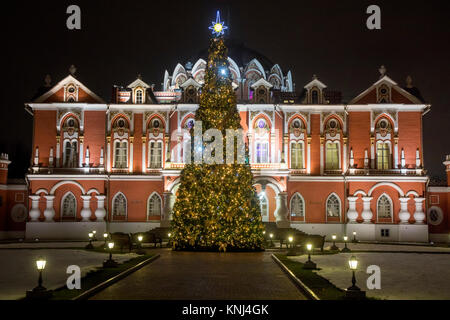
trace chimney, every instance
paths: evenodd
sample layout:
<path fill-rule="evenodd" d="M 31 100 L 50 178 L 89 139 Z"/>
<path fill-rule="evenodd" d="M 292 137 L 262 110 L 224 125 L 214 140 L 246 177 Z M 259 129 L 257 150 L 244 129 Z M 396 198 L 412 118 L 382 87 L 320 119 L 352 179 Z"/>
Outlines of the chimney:
<path fill-rule="evenodd" d="M 8 158 L 9 158 L 8 154 L 4 153 L 1 153 L 0 156 L 0 185 L 2 184 L 6 185 L 7 183 L 8 171 L 8 167 L 11 162 Z"/>

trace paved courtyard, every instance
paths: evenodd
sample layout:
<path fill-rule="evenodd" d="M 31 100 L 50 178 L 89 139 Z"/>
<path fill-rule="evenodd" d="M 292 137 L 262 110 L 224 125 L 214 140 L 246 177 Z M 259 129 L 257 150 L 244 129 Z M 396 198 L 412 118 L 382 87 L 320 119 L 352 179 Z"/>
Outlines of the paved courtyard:
<path fill-rule="evenodd" d="M 0 249 L 0 259 L 2 272 L 0 272 L 0 300 L 13 299 L 18 299 L 24 297 L 26 290 L 30 290 L 37 285 L 38 275 L 35 262 L 38 257 L 44 257 L 47 262 L 43 275 L 43 285 L 49 289 L 55 289 L 65 285 L 68 275 L 65 271 L 69 265 L 79 265 L 83 276 L 89 271 L 101 266 L 103 261 L 108 257 L 106 253 L 91 252 L 80 249 L 38 249 L 36 244 L 34 249 Z M 113 258 L 119 262 L 122 262 L 136 256 L 135 254 L 115 254 Z"/>
<path fill-rule="evenodd" d="M 151 299 L 206 299 L 210 300 L 219 299 L 227 300 L 234 299 L 261 299 L 274 300 L 279 299 L 292 300 L 305 298 L 289 279 L 273 261 L 269 253 L 214 253 L 174 252 L 165 249 L 159 259 L 137 271 L 126 278 L 112 285 L 93 297 L 93 299 Z"/>
<path fill-rule="evenodd" d="M 321 270 L 316 272 L 341 289 L 345 289 L 351 285 L 351 272 L 348 267 L 348 260 L 352 255 L 356 256 L 359 261 L 359 270 L 356 272 L 357 284 L 361 289 L 366 290 L 367 296 L 382 299 L 398 299 L 402 300 L 429 299 L 450 299 L 450 254 L 410 253 L 400 253 L 363 252 L 359 253 L 341 253 L 333 255 L 313 255 L 312 259 Z M 368 265 L 376 265 L 380 267 L 381 271 L 381 290 L 368 290 L 366 286 L 367 279 L 370 275 L 366 273 Z M 290 258 L 302 262 L 307 261 L 307 255 L 296 257 Z"/>

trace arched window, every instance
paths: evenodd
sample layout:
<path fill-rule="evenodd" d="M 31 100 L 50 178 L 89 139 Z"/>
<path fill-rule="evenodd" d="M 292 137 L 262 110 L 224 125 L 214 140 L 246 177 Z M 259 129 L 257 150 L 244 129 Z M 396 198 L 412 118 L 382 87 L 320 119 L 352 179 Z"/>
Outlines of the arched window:
<path fill-rule="evenodd" d="M 72 168 L 77 167 L 78 153 L 78 144 L 76 140 L 72 141 L 66 140 L 64 143 L 64 167 L 68 168 Z"/>
<path fill-rule="evenodd" d="M 151 216 L 160 216 L 161 214 L 161 199 L 157 193 L 155 193 L 149 197 L 148 202 L 148 217 Z"/>
<path fill-rule="evenodd" d="M 290 214 L 291 216 L 300 217 L 304 217 L 304 201 L 302 197 L 297 193 L 292 197 L 291 201 L 290 210 Z"/>
<path fill-rule="evenodd" d="M 114 155 L 114 167 L 117 168 L 127 168 L 128 164 L 127 165 L 127 160 L 128 146 L 127 141 L 116 141 L 114 147 L 115 148 Z"/>
<path fill-rule="evenodd" d="M 143 102 L 143 91 L 140 89 L 139 89 L 135 91 L 136 95 L 136 104 L 142 104 Z"/>
<path fill-rule="evenodd" d="M 119 193 L 114 197 L 113 202 L 113 216 L 121 217 L 125 217 L 127 213 L 127 201 L 125 197 L 122 193 Z"/>
<path fill-rule="evenodd" d="M 76 205 L 76 199 L 73 193 L 69 192 L 63 197 L 62 201 L 61 210 L 61 218 L 76 218 L 76 214 L 77 210 Z"/>
<path fill-rule="evenodd" d="M 149 146 L 149 167 L 152 168 L 161 168 L 162 166 L 162 141 L 150 141 Z"/>
<path fill-rule="evenodd" d="M 291 145 L 291 168 L 296 169 L 303 169 L 303 143 L 297 142 L 292 142 Z"/>
<path fill-rule="evenodd" d="M 268 163 L 268 142 L 266 141 L 261 141 L 256 143 L 256 162 L 259 163 Z"/>
<path fill-rule="evenodd" d="M 326 206 L 327 216 L 330 217 L 339 217 L 340 215 L 340 202 L 338 197 L 334 194 L 331 194 L 327 200 Z"/>
<path fill-rule="evenodd" d="M 263 220 L 267 220 L 269 215 L 268 212 L 268 200 L 265 194 L 261 194 L 259 198 L 260 200 L 260 205 L 262 218 Z"/>
<path fill-rule="evenodd" d="M 333 143 L 326 143 L 326 162 L 325 166 L 326 170 L 335 170 L 339 169 L 340 165 L 339 164 L 339 143 L 331 142 Z"/>
<path fill-rule="evenodd" d="M 391 161 L 390 144 L 388 143 L 381 142 L 377 144 L 377 169 L 380 170 L 386 170 L 391 168 Z"/>
<path fill-rule="evenodd" d="M 383 194 L 383 195 L 379 197 L 377 204 L 377 212 L 378 218 L 392 218 L 392 205 L 391 201 L 389 197 Z"/>

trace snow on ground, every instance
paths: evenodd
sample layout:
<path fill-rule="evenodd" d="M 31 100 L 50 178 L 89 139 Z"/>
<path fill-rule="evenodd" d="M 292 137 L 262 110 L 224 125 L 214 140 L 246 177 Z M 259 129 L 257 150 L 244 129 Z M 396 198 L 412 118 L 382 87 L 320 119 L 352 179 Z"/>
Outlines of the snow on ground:
<path fill-rule="evenodd" d="M 351 284 L 351 280 L 352 274 L 348 266 L 348 260 L 353 254 L 359 260 L 358 271 L 356 272 L 357 286 L 366 291 L 367 296 L 383 299 L 397 299 L 404 300 L 427 299 L 450 299 L 450 254 L 404 253 L 389 253 L 371 252 L 369 253 L 342 253 L 331 255 L 312 255 L 311 259 L 317 263 L 317 267 L 322 269 L 316 272 L 331 282 L 338 287 L 342 289 L 348 288 Z M 366 268 L 371 265 L 376 265 L 380 267 L 381 271 L 381 289 L 368 290 L 366 284 L 367 279 L 371 275 L 366 273 Z M 292 259 L 301 262 L 305 262 L 308 256 L 304 255 L 302 256 L 292 257 Z"/>
<path fill-rule="evenodd" d="M 68 275 L 66 272 L 68 265 L 78 265 L 82 273 L 82 277 L 89 271 L 101 267 L 104 260 L 108 258 L 107 253 L 90 252 L 85 250 L 73 249 L 9 249 L 5 250 L 0 250 L 1 271 L 0 274 L 0 300 L 24 298 L 26 290 L 30 290 L 37 286 L 38 274 L 35 262 L 37 258 L 44 257 L 47 262 L 43 275 L 43 285 L 49 289 L 55 289 L 65 285 Z M 112 258 L 120 263 L 138 255 L 133 253 L 129 254 L 114 254 Z"/>
<path fill-rule="evenodd" d="M 381 244 L 367 243 L 348 243 L 348 247 L 352 250 L 369 251 L 394 251 L 423 252 L 445 252 L 450 253 L 450 247 L 436 247 L 429 245 L 417 245 L 395 244 L 385 244 L 379 243 Z M 335 243 L 341 250 L 344 246 L 344 243 Z M 333 244 L 330 242 L 325 242 L 325 248 L 329 247 Z"/>

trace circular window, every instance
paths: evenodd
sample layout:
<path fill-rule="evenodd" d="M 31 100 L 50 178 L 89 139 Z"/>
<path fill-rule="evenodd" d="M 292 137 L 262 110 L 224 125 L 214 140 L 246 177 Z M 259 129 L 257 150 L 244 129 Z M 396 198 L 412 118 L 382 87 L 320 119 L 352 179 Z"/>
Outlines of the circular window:
<path fill-rule="evenodd" d="M 380 128 L 385 129 L 387 128 L 387 122 L 384 120 L 380 122 Z"/>
<path fill-rule="evenodd" d="M 265 121 L 263 120 L 259 120 L 258 125 L 259 129 L 260 127 L 261 129 L 265 127 Z"/>
<path fill-rule="evenodd" d="M 125 127 L 125 121 L 122 119 L 121 118 L 118 122 L 118 126 L 121 128 Z"/>
<path fill-rule="evenodd" d="M 187 122 L 187 127 L 190 129 L 194 127 L 194 119 L 193 121 L 192 119 Z"/>
<path fill-rule="evenodd" d="M 265 91 L 266 90 L 263 89 L 259 90 L 259 94 L 262 95 L 266 94 L 265 93 Z"/>
<path fill-rule="evenodd" d="M 11 213 L 11 217 L 14 222 L 18 223 L 23 222 L 26 220 L 27 216 L 27 211 L 26 207 L 22 204 L 17 204 L 12 208 Z"/>
<path fill-rule="evenodd" d="M 194 95 L 195 94 L 195 90 L 191 88 L 191 89 L 188 90 L 188 94 L 190 95 Z"/>
<path fill-rule="evenodd" d="M 335 120 L 331 120 L 329 123 L 329 127 L 333 129 L 337 128 L 337 122 Z"/>
<path fill-rule="evenodd" d="M 74 93 L 75 92 L 75 88 L 73 87 L 69 87 L 68 92 L 70 93 Z"/>
<path fill-rule="evenodd" d="M 75 121 L 73 119 L 69 119 L 68 124 L 69 127 L 74 127 L 75 125 Z"/>
<path fill-rule="evenodd" d="M 387 89 L 385 88 L 383 88 L 380 90 L 381 94 L 385 95 L 386 93 L 387 95 Z"/>
<path fill-rule="evenodd" d="M 160 123 L 159 120 L 155 119 L 153 122 L 153 127 L 155 128 L 159 128 L 160 127 Z"/>
<path fill-rule="evenodd" d="M 293 124 L 293 127 L 296 128 L 300 128 L 301 126 L 300 121 L 299 120 L 295 120 Z"/>
<path fill-rule="evenodd" d="M 428 223 L 435 226 L 440 225 L 443 220 L 443 213 L 440 207 L 434 206 L 428 209 Z"/>

